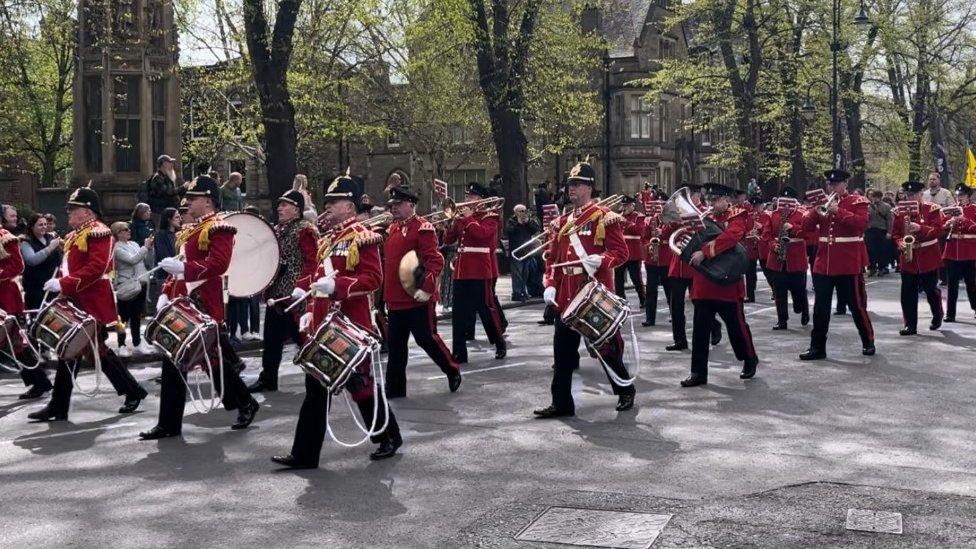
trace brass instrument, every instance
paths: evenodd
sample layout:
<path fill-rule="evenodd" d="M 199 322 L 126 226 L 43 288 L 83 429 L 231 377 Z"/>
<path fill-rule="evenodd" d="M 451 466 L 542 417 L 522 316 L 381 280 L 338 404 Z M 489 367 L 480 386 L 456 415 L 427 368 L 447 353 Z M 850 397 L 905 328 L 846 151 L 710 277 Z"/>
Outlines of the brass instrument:
<path fill-rule="evenodd" d="M 911 220 L 911 208 L 904 208 L 903 232 L 904 234 L 902 241 L 903 241 L 902 255 L 905 261 L 909 262 L 913 261 L 915 245 L 917 240 L 915 236 L 908 233 Z"/>
<path fill-rule="evenodd" d="M 544 230 L 510 252 L 513 258 L 517 261 L 521 261 L 538 253 L 549 246 L 556 235 L 546 238 L 549 230 Z M 611 209 L 621 203 L 623 195 L 616 194 L 598 201 L 590 207 L 606 207 Z M 570 226 L 568 234 L 572 234 L 578 231 L 581 227 L 576 226 L 572 221 Z"/>
<path fill-rule="evenodd" d="M 828 215 L 828 208 L 833 204 L 839 201 L 839 198 L 836 193 L 833 193 L 828 196 L 826 203 L 822 205 L 817 207 L 818 213 L 822 216 Z"/>
<path fill-rule="evenodd" d="M 661 240 L 660 236 L 656 235 L 660 230 L 658 221 L 660 214 L 656 214 L 651 217 L 650 224 L 651 232 L 652 236 L 649 241 L 649 251 L 652 264 L 659 262 Z"/>
<path fill-rule="evenodd" d="M 361 222 L 362 225 L 370 229 L 375 229 L 384 228 L 390 225 L 394 219 L 390 212 L 384 212 L 371 217 Z"/>
<path fill-rule="evenodd" d="M 696 216 L 700 219 L 704 219 L 711 211 L 711 207 L 703 211 L 692 201 L 690 190 L 686 187 L 682 187 L 671 196 L 665 204 L 662 212 L 659 217 L 663 221 L 669 223 L 682 223 L 685 218 Z M 671 234 L 668 243 L 673 252 L 680 255 L 691 237 L 688 227 L 680 227 Z"/>
<path fill-rule="evenodd" d="M 454 201 L 448 198 L 442 201 L 441 210 L 422 216 L 423 219 L 435 225 L 448 222 L 452 222 L 457 216 L 459 211 L 464 208 L 469 208 L 477 212 L 499 211 L 503 208 L 505 200 L 503 197 L 490 197 L 488 198 L 455 204 Z"/>
<path fill-rule="evenodd" d="M 786 266 L 788 247 L 791 240 L 788 233 L 787 225 L 789 221 L 789 217 L 792 213 L 792 209 L 783 209 L 781 212 L 781 218 L 778 230 L 778 247 L 776 251 L 777 258 L 782 266 Z"/>

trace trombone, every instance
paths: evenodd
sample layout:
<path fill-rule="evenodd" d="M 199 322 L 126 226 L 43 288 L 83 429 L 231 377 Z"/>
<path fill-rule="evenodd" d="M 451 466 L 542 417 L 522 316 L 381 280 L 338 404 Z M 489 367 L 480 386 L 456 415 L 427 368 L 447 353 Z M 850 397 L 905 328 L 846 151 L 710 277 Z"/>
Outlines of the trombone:
<path fill-rule="evenodd" d="M 421 217 L 425 220 L 435 225 L 454 220 L 457 216 L 459 211 L 466 208 L 471 209 L 475 212 L 484 212 L 500 210 L 504 205 L 505 199 L 502 197 L 489 197 L 487 198 L 455 204 L 451 199 L 445 199 L 442 203 L 442 210 Z"/>
<path fill-rule="evenodd" d="M 533 236 L 527 241 L 511 252 L 511 257 L 517 261 L 524 260 L 542 251 L 550 245 L 554 237 L 550 238 L 546 238 L 549 232 L 547 228 L 541 232 Z M 617 194 L 598 201 L 587 209 L 603 206 L 611 210 L 615 207 L 620 205 L 624 197 L 623 195 Z M 570 221 L 568 234 L 573 234 L 582 228 L 576 225 L 574 221 Z"/>

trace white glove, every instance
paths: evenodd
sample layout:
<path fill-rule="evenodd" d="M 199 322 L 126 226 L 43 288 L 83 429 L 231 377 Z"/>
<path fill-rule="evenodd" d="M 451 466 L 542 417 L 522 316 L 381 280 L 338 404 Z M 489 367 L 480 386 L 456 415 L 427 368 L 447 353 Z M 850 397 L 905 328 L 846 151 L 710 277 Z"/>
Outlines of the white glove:
<path fill-rule="evenodd" d="M 299 322 L 299 331 L 303 332 L 307 331 L 311 324 L 313 316 L 311 312 L 306 312 L 300 317 Z"/>
<path fill-rule="evenodd" d="M 174 257 L 169 257 L 161 260 L 159 264 L 162 269 L 171 274 L 176 275 L 184 274 L 185 268 L 185 263 Z"/>
<path fill-rule="evenodd" d="M 581 260 L 583 267 L 591 277 L 595 274 L 602 264 L 603 259 L 601 255 L 595 254 L 585 256 Z"/>
<path fill-rule="evenodd" d="M 550 305 L 556 305 L 556 288 L 549 286 L 551 287 L 546 287 L 543 294 L 543 298 L 545 302 Z"/>
<path fill-rule="evenodd" d="M 414 299 L 420 302 L 428 302 L 432 295 L 421 289 L 417 289 L 413 295 Z"/>
<path fill-rule="evenodd" d="M 61 293 L 61 286 L 59 281 L 57 278 L 53 278 L 46 281 L 43 286 L 43 290 L 47 292 L 54 293 Z"/>
<path fill-rule="evenodd" d="M 156 307 L 156 312 L 167 306 L 170 302 L 170 300 L 166 294 L 161 294 L 157 300 Z"/>
<path fill-rule="evenodd" d="M 320 292 L 326 295 L 330 295 L 334 293 L 335 289 L 335 280 L 331 277 L 322 277 L 315 282 L 311 285 L 311 289 L 314 291 Z"/>
<path fill-rule="evenodd" d="M 296 301 L 301 299 L 305 296 L 306 292 L 300 288 L 296 287 L 297 288 L 294 288 L 291 294 L 291 299 Z"/>

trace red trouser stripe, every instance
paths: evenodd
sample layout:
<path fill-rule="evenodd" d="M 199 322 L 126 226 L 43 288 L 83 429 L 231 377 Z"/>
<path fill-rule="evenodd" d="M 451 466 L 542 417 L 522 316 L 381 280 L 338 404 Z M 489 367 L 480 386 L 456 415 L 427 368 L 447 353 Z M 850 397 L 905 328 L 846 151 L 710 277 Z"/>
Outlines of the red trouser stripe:
<path fill-rule="evenodd" d="M 502 324 L 500 315 L 496 305 L 495 295 L 492 281 L 489 279 L 483 281 L 485 306 L 487 307 L 492 325 L 491 329 L 494 330 L 496 341 L 496 346 L 505 346 L 505 342 L 502 328 Z"/>
<path fill-rule="evenodd" d="M 751 358 L 757 356 L 754 346 L 750 330 L 748 329 L 744 312 L 744 303 L 740 299 L 737 303 L 737 312 L 740 332 L 743 339 L 746 343 L 747 356 Z"/>
<path fill-rule="evenodd" d="M 443 358 L 456 370 L 460 371 L 460 365 L 454 360 L 452 355 L 439 335 L 437 330 L 436 309 L 435 302 L 431 300 L 427 302 L 428 321 L 430 334 Z"/>
<path fill-rule="evenodd" d="M 854 283 L 855 301 L 855 307 L 857 312 L 861 317 L 870 341 L 874 341 L 875 338 L 873 330 L 873 326 L 868 315 L 866 307 L 866 290 L 863 275 L 856 275 Z"/>

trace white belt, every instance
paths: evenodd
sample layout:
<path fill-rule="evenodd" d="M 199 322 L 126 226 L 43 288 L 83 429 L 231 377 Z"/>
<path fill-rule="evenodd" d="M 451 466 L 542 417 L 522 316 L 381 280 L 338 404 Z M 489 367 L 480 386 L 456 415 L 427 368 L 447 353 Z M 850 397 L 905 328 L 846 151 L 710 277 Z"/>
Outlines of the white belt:
<path fill-rule="evenodd" d="M 788 241 L 790 243 L 805 242 L 805 240 L 801 238 L 789 238 Z"/>
<path fill-rule="evenodd" d="M 640 240 L 641 237 L 639 236 L 629 236 L 625 235 L 624 238 L 626 240 Z"/>
<path fill-rule="evenodd" d="M 579 267 L 562 267 L 562 271 L 564 275 L 580 275 L 584 273 L 583 268 Z"/>
<path fill-rule="evenodd" d="M 825 242 L 829 244 L 836 243 L 846 243 L 859 242 L 863 241 L 863 237 L 820 237 L 819 240 L 821 242 Z"/>
<path fill-rule="evenodd" d="M 492 251 L 488 248 L 484 247 L 463 247 L 459 249 L 459 253 L 489 253 Z"/>
<path fill-rule="evenodd" d="M 951 240 L 962 239 L 976 239 L 976 234 L 953 234 L 949 236 Z"/>
<path fill-rule="evenodd" d="M 925 247 L 933 245 L 938 243 L 938 240 L 932 240 L 920 243 L 919 243 L 914 246 L 916 249 Z"/>

